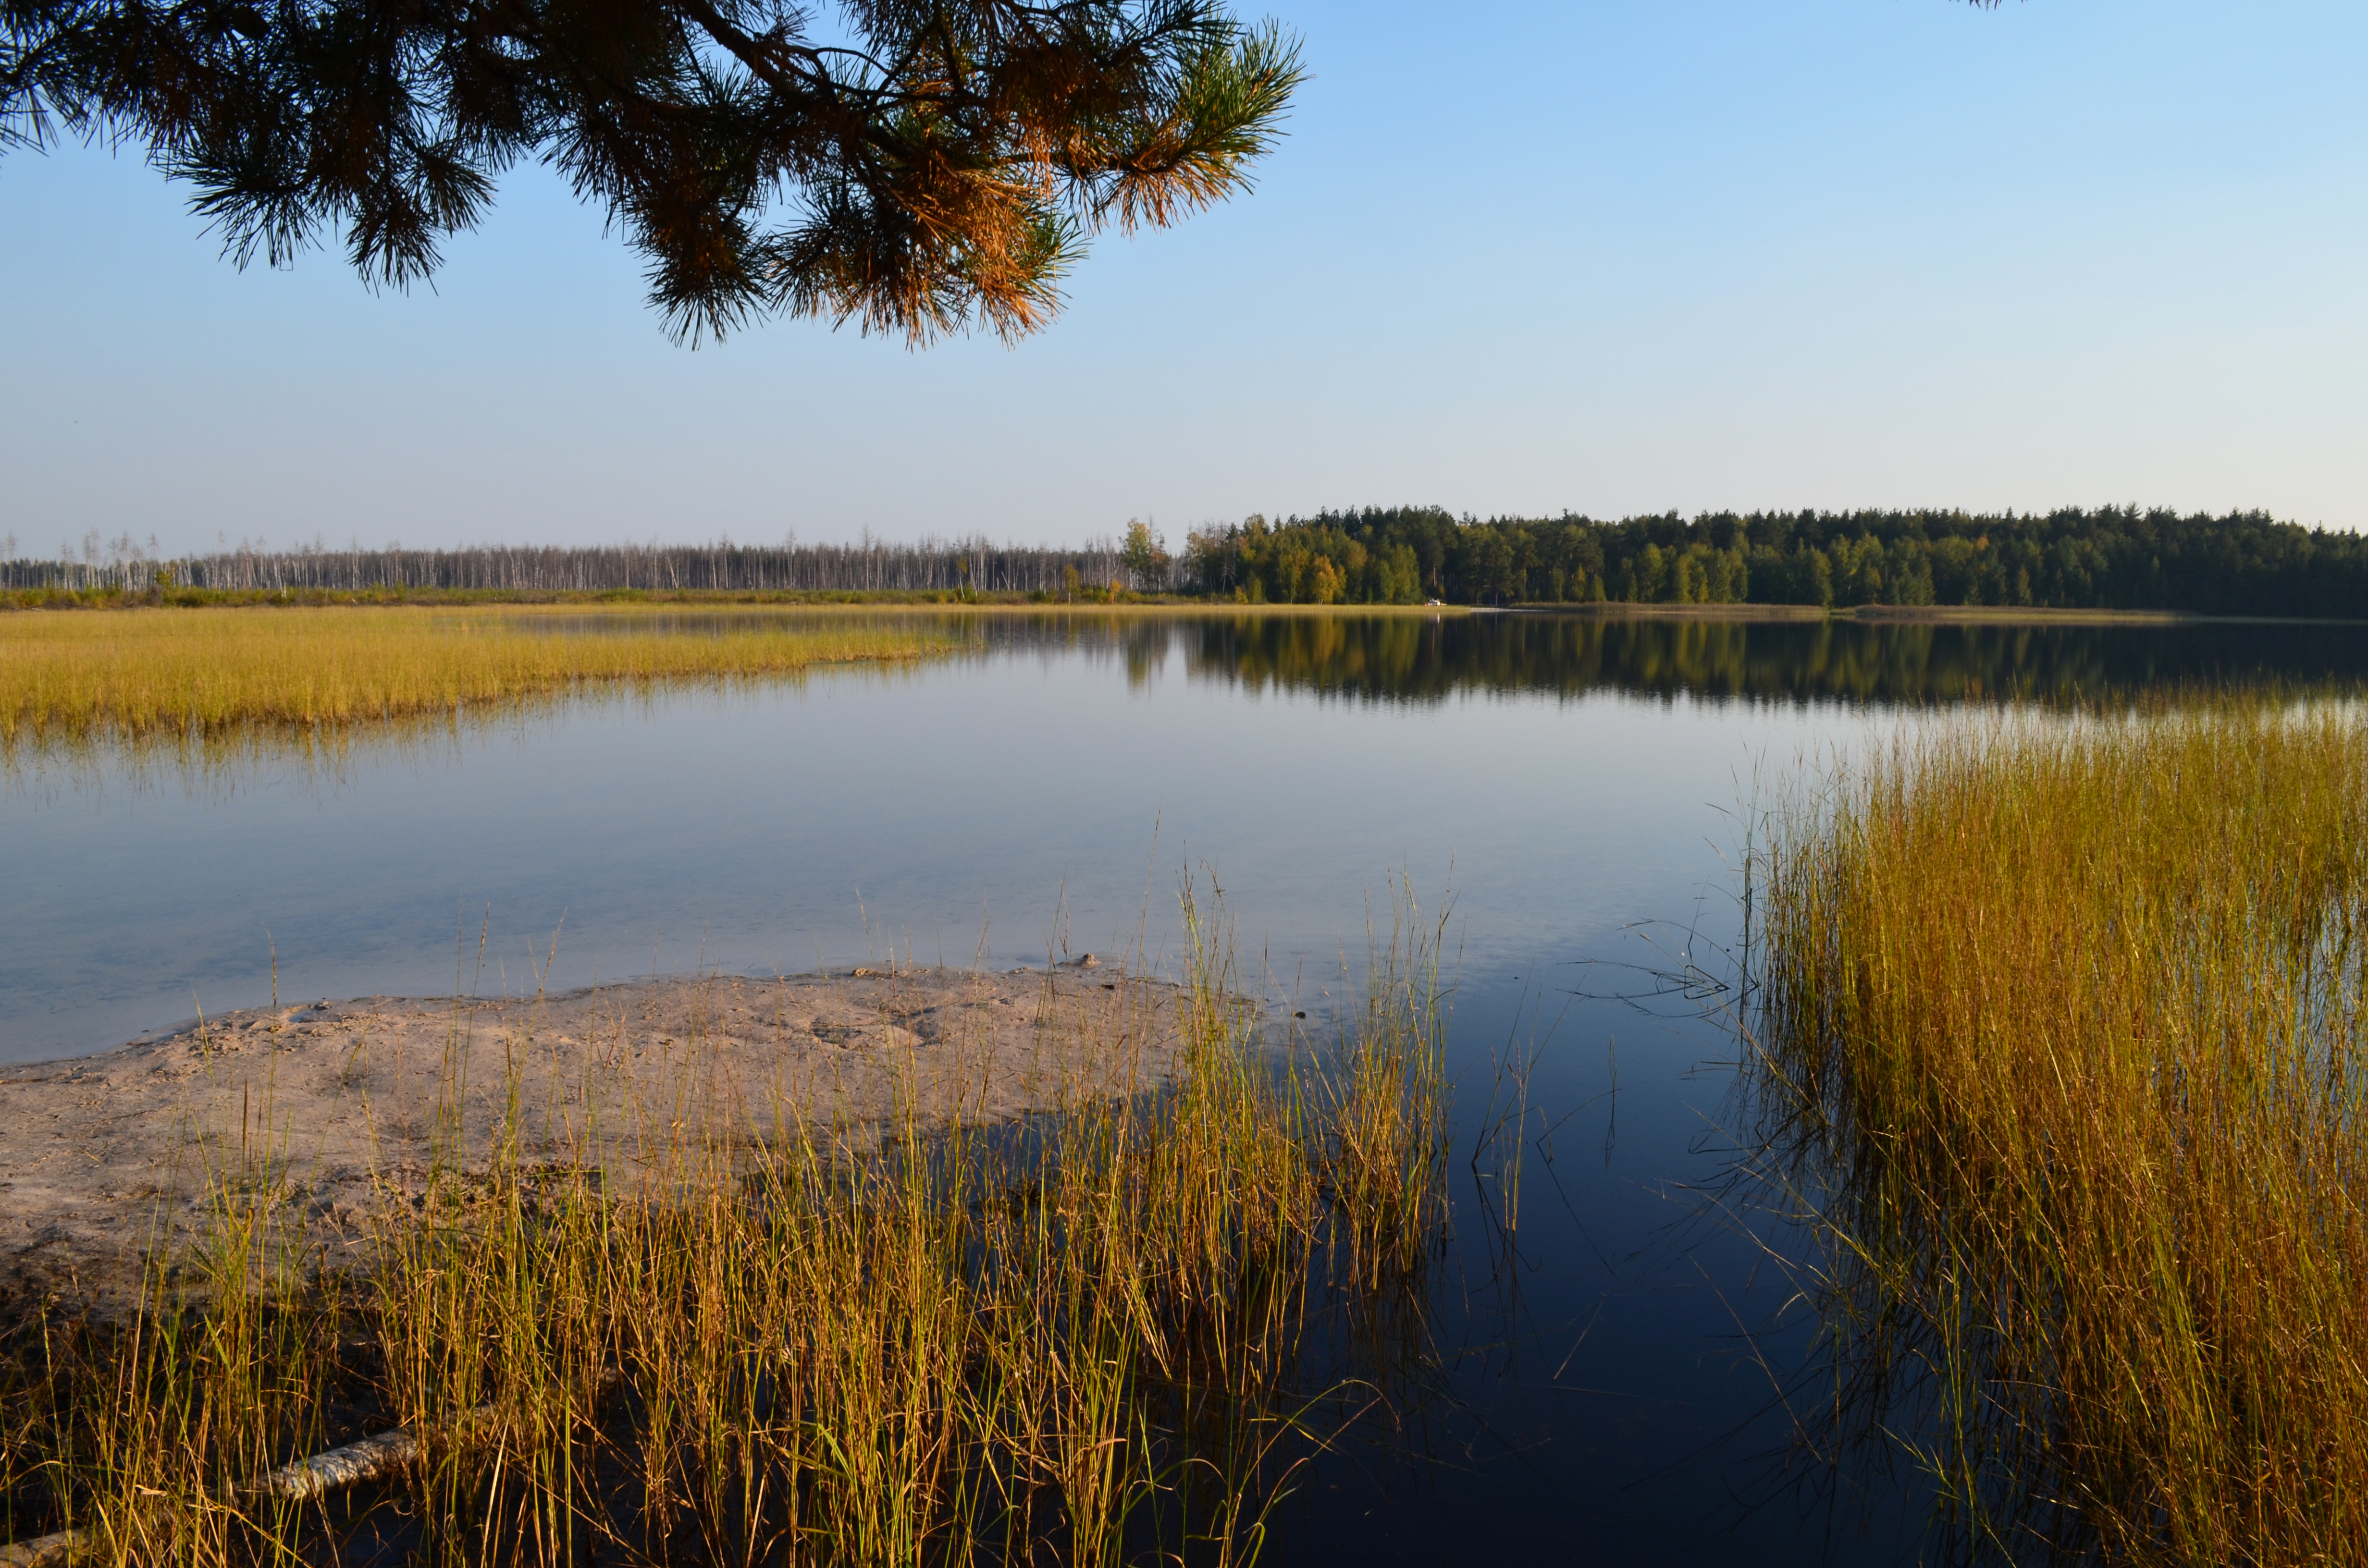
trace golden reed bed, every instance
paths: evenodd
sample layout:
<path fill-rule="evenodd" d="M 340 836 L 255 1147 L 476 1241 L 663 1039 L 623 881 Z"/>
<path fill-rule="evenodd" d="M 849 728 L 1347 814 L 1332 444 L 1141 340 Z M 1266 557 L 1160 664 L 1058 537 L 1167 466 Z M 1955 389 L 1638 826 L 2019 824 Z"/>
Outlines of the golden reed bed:
<path fill-rule="evenodd" d="M 2200 710 L 2055 722 L 2021 716 L 1964 721 L 1904 742 L 1780 812 L 1773 846 L 1756 864 L 1763 937 L 1751 1082 L 1764 1139 L 1757 1171 L 1818 1237 L 1811 1279 L 1826 1313 L 1828 1381 L 1795 1411 L 1826 1409 L 1831 1440 L 1903 1441 L 1938 1486 L 1970 1557 L 2095 1549 L 2116 1562 L 2283 1564 L 2368 1559 L 2368 1071 L 2362 1031 L 2368 983 L 2368 727 L 2355 706 L 2229 702 Z"/>
<path fill-rule="evenodd" d="M 694 635 L 657 624 L 660 612 L 632 608 L 330 608 L 152 609 L 0 615 L 0 750 L 51 744 L 211 735 L 244 727 L 315 730 L 444 715 L 472 706 L 510 704 L 579 689 L 794 676 L 822 665 L 917 660 L 950 645 L 950 634 L 917 617 L 892 619 L 832 610 L 743 614 Z"/>

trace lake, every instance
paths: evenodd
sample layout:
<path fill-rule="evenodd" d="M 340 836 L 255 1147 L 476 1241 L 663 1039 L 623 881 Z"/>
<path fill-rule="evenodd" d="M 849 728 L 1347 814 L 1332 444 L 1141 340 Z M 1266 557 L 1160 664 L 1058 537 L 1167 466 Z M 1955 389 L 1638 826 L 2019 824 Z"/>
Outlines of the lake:
<path fill-rule="evenodd" d="M 1730 1039 L 1715 1016 L 1741 933 L 1739 869 L 1752 817 L 1807 771 L 1968 704 L 2131 704 L 2232 685 L 2353 689 L 2368 673 L 2368 642 L 2352 627 L 1876 624 L 1530 615 L 1204 616 L 953 615 L 962 651 L 916 668 L 832 671 L 778 686 L 608 698 L 333 748 L 251 747 L 196 766 L 134 758 L 18 756 L 0 795 L 9 891 L 0 908 L 0 1061 L 21 1062 L 99 1050 L 205 1010 L 378 993 L 525 992 L 665 971 L 799 972 L 884 956 L 1000 968 L 1091 951 L 1175 964 L 1180 878 L 1220 889 L 1245 965 L 1314 1028 L 1357 994 L 1356 970 L 1403 895 L 1444 922 L 1457 1126 L 1455 1236 L 1435 1302 L 1433 1398 L 1394 1440 L 1355 1442 L 1303 1472 L 1271 1519 L 1270 1562 L 1417 1562 L 1449 1554 L 1615 1562 L 1894 1562 L 1915 1555 L 1923 1497 L 1908 1474 L 1785 1470 L 1792 1418 L 1777 1390 L 1813 1325 L 1782 1320 L 1786 1288 L 1758 1232 L 1709 1202 L 1726 1165 Z M 1528 1061 L 1520 1221 L 1509 1236 L 1477 1140 L 1501 1122 L 1511 1060 Z M 666 624 L 697 637 L 736 617 L 685 613 Z M 1675 995 L 1658 977 L 1691 966 L 1698 983 Z"/>

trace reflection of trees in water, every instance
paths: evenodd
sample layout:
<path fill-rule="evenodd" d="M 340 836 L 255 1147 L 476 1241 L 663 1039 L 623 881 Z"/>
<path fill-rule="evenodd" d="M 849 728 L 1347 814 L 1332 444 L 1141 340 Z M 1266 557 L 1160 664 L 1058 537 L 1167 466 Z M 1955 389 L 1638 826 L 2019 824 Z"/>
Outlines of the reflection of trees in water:
<path fill-rule="evenodd" d="M 1196 678 L 1228 681 L 1253 689 L 1307 690 L 1375 699 L 1434 699 L 1473 680 L 1468 674 L 1458 679 L 1455 666 L 1440 650 L 1445 621 L 1405 617 L 1372 618 L 1292 617 L 1196 621 L 1184 630 L 1188 668 Z"/>
<path fill-rule="evenodd" d="M 1433 703 L 1463 692 L 1692 696 L 1755 701 L 1918 704 L 2016 699 L 2071 703 L 2169 687 L 2276 685 L 2301 687 L 2368 684 L 2368 640 L 2356 628 L 2290 624 L 2091 626 L 1722 620 L 1586 615 L 1151 614 L 1067 610 L 1037 614 L 957 612 L 929 615 L 937 656 L 919 666 L 834 666 L 829 679 L 904 682 L 944 662 L 981 665 L 1017 658 L 1118 668 L 1139 689 L 1179 655 L 1191 680 L 1375 702 Z M 0 749 L 0 788 L 115 772 L 131 780 L 211 776 L 222 784 L 293 758 L 322 778 L 341 778 L 365 757 L 457 744 L 488 728 L 516 728 L 587 705 L 655 704 L 686 689 L 745 692 L 811 676 L 697 676 L 605 693 L 580 687 L 453 712 L 330 726 L 257 725 L 132 738 L 101 737 Z M 635 620 L 634 630 L 715 637 L 757 619 L 702 614 Z M 611 633 L 607 621 L 554 618 L 533 630 L 552 635 Z M 840 618 L 841 626 L 909 626 L 910 611 Z"/>
<path fill-rule="evenodd" d="M 1426 702 L 1461 692 L 1548 692 L 1573 697 L 1602 690 L 1777 701 L 1834 700 L 1914 704 L 1998 699 L 2085 700 L 2169 686 L 2349 683 L 2368 677 L 2368 641 L 2352 629 L 2297 626 L 2091 626 L 1895 624 L 1840 621 L 1759 621 L 1520 615 L 1497 617 L 1293 617 L 1193 619 L 1179 631 L 1190 673 L 1199 679 L 1369 700 Z M 1170 628 L 1139 623 L 1121 635 L 1167 637 Z"/>

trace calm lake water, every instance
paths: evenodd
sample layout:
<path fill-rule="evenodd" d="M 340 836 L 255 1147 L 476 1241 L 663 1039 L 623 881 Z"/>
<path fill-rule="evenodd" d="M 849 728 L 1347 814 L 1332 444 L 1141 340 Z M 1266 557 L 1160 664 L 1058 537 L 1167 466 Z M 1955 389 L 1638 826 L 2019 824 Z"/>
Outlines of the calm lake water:
<path fill-rule="evenodd" d="M 97 1051 L 194 1014 L 254 1005 L 282 998 L 532 989 L 547 959 L 553 987 L 691 968 L 798 972 L 880 954 L 1004 966 L 1085 951 L 1176 954 L 1176 888 L 1187 869 L 1220 886 L 1244 957 L 1319 1022 L 1403 889 L 1446 921 L 1458 1119 L 1456 1243 L 1437 1309 L 1441 1395 L 1406 1438 L 1418 1461 L 1360 1445 L 1310 1470 L 1273 1517 L 1269 1562 L 1412 1563 L 1474 1554 L 1510 1561 L 1890 1562 L 1916 1557 L 1923 1501 L 1912 1477 L 1863 1469 L 1804 1490 L 1782 1473 L 1790 1419 L 1770 1376 L 1799 1363 L 1806 1325 L 1782 1324 L 1783 1280 L 1748 1230 L 1721 1222 L 1701 1197 L 1724 1170 L 1729 1039 L 1686 997 L 1626 997 L 1686 960 L 1719 974 L 1736 939 L 1744 824 L 1804 770 L 1965 704 L 2122 702 L 2231 683 L 2355 687 L 2368 673 L 2368 639 L 2354 628 L 1835 626 L 1513 615 L 1463 618 L 960 618 L 967 652 L 913 670 L 826 672 L 797 684 L 592 701 L 309 757 L 268 749 L 203 767 L 20 757 L 0 789 L 8 892 L 0 904 L 0 1062 Z M 1520 1222 L 1510 1242 L 1486 1220 L 1494 1190 L 1465 1165 L 1505 1058 L 1533 1057 Z M 682 616 L 682 635 L 707 635 L 730 618 Z"/>

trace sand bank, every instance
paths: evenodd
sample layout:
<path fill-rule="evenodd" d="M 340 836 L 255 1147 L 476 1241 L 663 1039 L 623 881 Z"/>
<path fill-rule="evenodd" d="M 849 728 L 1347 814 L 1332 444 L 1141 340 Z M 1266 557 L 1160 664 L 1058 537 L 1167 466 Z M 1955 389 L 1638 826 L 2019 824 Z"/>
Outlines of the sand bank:
<path fill-rule="evenodd" d="M 96 1055 L 0 1070 L 0 1294 L 58 1291 L 99 1300 L 120 1296 L 149 1253 L 171 1254 L 200 1234 L 227 1190 L 264 1203 L 331 1267 L 361 1263 L 370 1217 L 418 1196 L 432 1163 L 480 1166 L 506 1138 L 532 1164 L 596 1165 L 617 1178 L 664 1168 L 688 1149 L 751 1152 L 802 1124 L 820 1136 L 874 1142 L 905 1105 L 926 1124 L 996 1121 L 1074 1099 L 1123 1094 L 1163 1078 L 1178 1051 L 1176 988 L 1099 968 L 991 973 L 928 969 L 758 979 L 724 976 L 654 980 L 520 1000 L 373 997 L 226 1014 Z"/>

